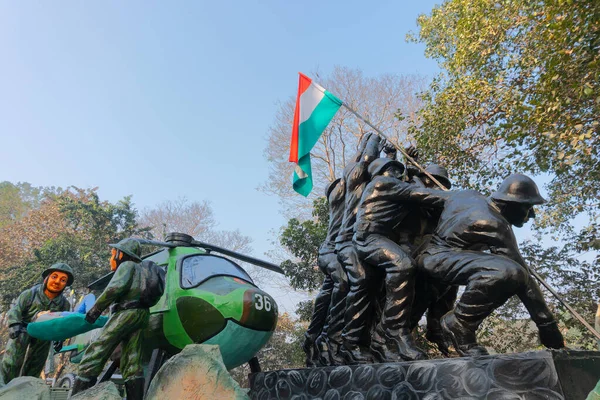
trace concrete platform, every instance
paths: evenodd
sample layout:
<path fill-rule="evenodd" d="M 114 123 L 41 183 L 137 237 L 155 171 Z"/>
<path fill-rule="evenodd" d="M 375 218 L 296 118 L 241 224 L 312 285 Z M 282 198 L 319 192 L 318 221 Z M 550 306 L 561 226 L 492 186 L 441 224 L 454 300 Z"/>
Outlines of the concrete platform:
<path fill-rule="evenodd" d="M 408 362 L 283 370 L 255 373 L 250 376 L 251 398 L 256 400 L 311 399 L 336 400 L 430 400 L 444 399 L 532 400 L 583 400 L 600 379 L 600 352 L 574 351 L 541 351 L 536 352 L 493 355 L 474 358 L 458 358 Z"/>

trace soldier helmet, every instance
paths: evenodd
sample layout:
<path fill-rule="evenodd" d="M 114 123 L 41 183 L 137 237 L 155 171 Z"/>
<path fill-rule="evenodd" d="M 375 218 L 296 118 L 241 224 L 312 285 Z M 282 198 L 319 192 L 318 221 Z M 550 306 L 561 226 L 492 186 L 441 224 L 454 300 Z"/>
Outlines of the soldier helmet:
<path fill-rule="evenodd" d="M 116 244 L 109 244 L 109 246 L 116 249 L 121 251 L 129 256 L 135 260 L 140 262 L 142 261 L 141 256 L 141 248 L 140 243 L 136 240 L 131 238 L 127 238 L 122 240 Z"/>
<path fill-rule="evenodd" d="M 328 185 L 325 190 L 325 197 L 328 198 L 328 197 L 335 187 L 341 182 L 341 178 L 337 178 Z"/>
<path fill-rule="evenodd" d="M 513 174 L 508 177 L 501 183 L 496 192 L 491 195 L 492 199 L 508 202 L 514 202 L 534 205 L 546 203 L 546 201 L 540 194 L 537 186 L 531 178 L 522 174 Z"/>
<path fill-rule="evenodd" d="M 438 181 L 448 189 L 452 186 L 450 181 L 449 176 L 447 169 L 437 164 L 429 164 L 425 170 L 428 173 L 438 180 Z M 417 176 L 422 177 L 428 176 L 421 172 Z"/>
<path fill-rule="evenodd" d="M 73 271 L 71 267 L 65 263 L 60 262 L 53 265 L 42 272 L 42 278 L 44 279 L 53 272 L 57 271 L 60 272 L 66 273 L 68 278 L 67 282 L 67 286 L 71 286 L 74 281 L 74 275 Z"/>
<path fill-rule="evenodd" d="M 369 175 L 372 177 L 383 174 L 386 170 L 393 166 L 397 167 L 402 174 L 405 169 L 404 165 L 399 161 L 388 158 L 378 158 L 369 164 L 368 171 Z"/>

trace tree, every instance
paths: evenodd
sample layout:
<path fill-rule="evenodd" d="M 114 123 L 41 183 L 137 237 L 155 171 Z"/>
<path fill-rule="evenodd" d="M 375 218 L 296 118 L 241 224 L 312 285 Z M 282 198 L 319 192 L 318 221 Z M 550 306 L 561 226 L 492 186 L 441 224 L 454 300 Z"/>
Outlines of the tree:
<path fill-rule="evenodd" d="M 15 184 L 5 181 L 0 183 L 0 228 L 24 217 L 29 210 L 37 208 L 42 197 L 42 188 L 33 187 L 28 183 L 19 183 Z"/>
<path fill-rule="evenodd" d="M 151 232 L 154 238 L 163 239 L 168 232 L 176 232 L 185 233 L 199 239 L 209 231 L 215 227 L 216 223 L 213 213 L 209 203 L 205 201 L 201 202 L 190 202 L 185 198 L 180 198 L 176 200 L 165 201 L 150 209 L 146 209 L 141 212 L 140 221 L 147 226 L 152 227 Z"/>
<path fill-rule="evenodd" d="M 313 200 L 313 219 L 308 220 L 301 222 L 295 218 L 290 219 L 286 227 L 282 229 L 279 240 L 281 245 L 295 260 L 288 259 L 282 262 L 281 266 L 290 282 L 291 288 L 305 290 L 315 290 L 320 287 L 324 277 L 317 265 L 317 261 L 319 249 L 326 237 L 329 218 L 328 211 L 328 203 L 325 197 L 321 197 Z"/>
<path fill-rule="evenodd" d="M 362 136 L 372 130 L 342 106 L 311 152 L 314 187 L 308 202 L 292 190 L 291 178 L 294 165 L 288 162 L 290 141 L 295 102 L 295 98 L 291 97 L 280 103 L 274 121 L 268 132 L 268 144 L 264 154 L 271 165 L 268 179 L 261 189 L 268 193 L 277 195 L 290 216 L 304 219 L 310 216 L 311 201 L 316 197 L 321 196 L 326 185 L 340 175 L 348 158 L 353 155 Z M 360 113 L 389 136 L 392 141 L 398 144 L 405 143 L 411 140 L 405 135 L 410 122 L 421 106 L 421 101 L 414 95 L 425 88 L 425 77 L 413 75 L 401 76 L 385 74 L 375 77 L 364 76 L 361 70 L 337 66 L 327 78 L 315 74 L 316 80 L 324 87 Z M 396 119 L 395 114 L 399 110 L 408 117 L 403 120 Z"/>
<path fill-rule="evenodd" d="M 443 71 L 433 82 L 423 98 L 425 104 L 411 130 L 421 148 L 450 168 L 461 186 L 489 190 L 493 183 L 515 171 L 549 175 L 551 179 L 548 188 L 550 202 L 538 224 L 539 228 L 555 230 L 574 241 L 578 251 L 600 250 L 598 237 L 600 156 L 600 2 L 589 0 L 580 1 L 466 0 L 449 0 L 418 18 L 419 30 L 411 39 L 425 44 L 427 56 L 436 59 Z M 574 231 L 571 221 L 580 213 L 588 214 L 589 224 L 579 231 Z"/>
<path fill-rule="evenodd" d="M 1 302 L 5 306 L 23 290 L 39 281 L 41 272 L 50 265 L 60 261 L 68 263 L 74 270 L 76 278 L 73 288 L 79 289 L 108 272 L 107 267 L 111 249 L 106 244 L 117 242 L 125 237 L 145 235 L 147 229 L 140 228 L 136 222 L 137 214 L 129 196 L 114 204 L 109 202 L 100 200 L 95 189 L 86 190 L 73 187 L 56 194 L 47 194 L 37 209 L 30 210 L 26 216 L 0 229 L 0 291 L 2 295 Z"/>
<path fill-rule="evenodd" d="M 176 232 L 188 234 L 198 240 L 234 251 L 246 254 L 252 253 L 252 239 L 237 230 L 230 231 L 226 230 L 216 230 L 217 225 L 212 208 L 208 202 L 190 201 L 185 198 L 180 198 L 173 201 L 165 201 L 153 208 L 143 210 L 139 220 L 141 225 L 148 226 L 153 237 L 163 239 L 168 232 Z M 261 282 L 266 276 L 266 270 L 233 260 L 243 266 L 257 282 Z"/>
<path fill-rule="evenodd" d="M 168 232 L 176 232 L 188 234 L 198 240 L 240 252 L 251 252 L 251 238 L 241 234 L 240 230 L 228 231 L 221 231 L 215 230 L 217 223 L 214 218 L 213 210 L 207 201 L 200 202 L 196 201 L 191 202 L 185 198 L 180 198 L 174 201 L 165 201 L 153 208 L 142 211 L 140 218 L 140 223 L 145 226 L 149 226 L 153 237 L 162 239 Z"/>

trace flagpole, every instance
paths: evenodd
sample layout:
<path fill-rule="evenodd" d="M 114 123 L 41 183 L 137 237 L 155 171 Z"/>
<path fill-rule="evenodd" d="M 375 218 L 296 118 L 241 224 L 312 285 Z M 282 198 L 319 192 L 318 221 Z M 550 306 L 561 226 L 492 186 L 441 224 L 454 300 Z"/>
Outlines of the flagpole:
<path fill-rule="evenodd" d="M 369 121 L 345 103 L 346 102 L 341 101 L 343 106 L 355 116 L 376 131 L 382 138 L 386 140 L 390 143 L 399 151 L 414 165 L 424 174 L 428 177 L 440 188 L 445 191 L 449 190 L 436 179 L 433 175 L 428 172 L 416 161 L 410 156 L 406 152 L 406 151 L 388 139 L 386 135 Z M 324 88 L 318 84 L 313 85 L 320 91 L 326 94 L 326 92 Z"/>

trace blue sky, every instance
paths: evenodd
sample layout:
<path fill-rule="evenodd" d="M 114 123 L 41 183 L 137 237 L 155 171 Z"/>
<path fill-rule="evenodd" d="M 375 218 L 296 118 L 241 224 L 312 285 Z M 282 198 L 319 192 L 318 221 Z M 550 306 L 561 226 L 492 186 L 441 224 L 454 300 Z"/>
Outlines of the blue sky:
<path fill-rule="evenodd" d="M 424 58 L 422 46 L 404 42 L 405 33 L 416 28 L 417 15 L 430 12 L 436 1 L 383 1 L 367 3 L 362 1 L 160 2 L 153 1 L 51 2 L 0 1 L 0 180 L 24 181 L 43 186 L 99 187 L 100 196 L 113 202 L 129 194 L 139 209 L 183 196 L 191 200 L 210 200 L 221 229 L 237 229 L 253 238 L 254 255 L 259 256 L 271 249 L 272 231 L 284 224 L 276 199 L 256 190 L 267 179 L 268 165 L 263 155 L 268 127 L 273 120 L 277 102 L 295 93 L 298 71 L 310 72 L 318 68 L 325 75 L 336 65 L 362 69 L 366 75 L 419 73 L 431 76 L 437 72 L 436 62 Z"/>

